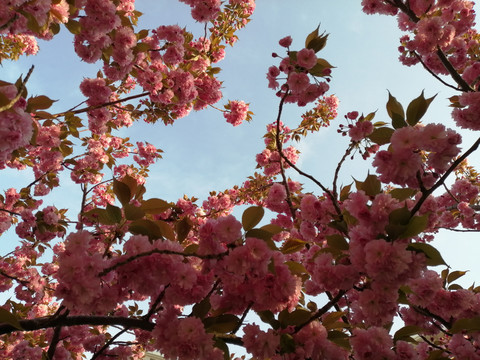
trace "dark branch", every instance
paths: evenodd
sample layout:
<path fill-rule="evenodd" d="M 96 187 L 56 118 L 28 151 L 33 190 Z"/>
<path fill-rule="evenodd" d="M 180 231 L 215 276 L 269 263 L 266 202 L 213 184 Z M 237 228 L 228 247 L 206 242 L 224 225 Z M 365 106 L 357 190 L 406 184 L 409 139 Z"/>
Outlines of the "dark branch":
<path fill-rule="evenodd" d="M 68 111 L 52 115 L 53 118 L 56 118 L 64 116 L 68 114 L 74 114 L 74 115 L 87 112 L 93 110 L 117 104 L 122 102 L 131 100 L 146 96 L 150 94 L 150 92 L 145 92 L 140 94 L 139 94 L 109 102 L 95 106 L 91 106 L 76 110 L 72 111 Z"/>
<path fill-rule="evenodd" d="M 308 319 L 310 320 L 308 320 L 302 324 L 296 326 L 295 329 L 294 333 L 296 333 L 301 330 L 301 329 L 315 320 L 319 319 L 322 316 L 329 311 L 331 307 L 338 303 L 339 300 L 345 295 L 346 291 L 342 290 L 336 295 L 336 296 L 330 299 L 330 301 L 321 308 L 317 310 L 315 314 Z"/>
<path fill-rule="evenodd" d="M 101 326 L 110 326 L 117 325 L 126 328 L 135 328 L 150 331 L 154 329 L 155 324 L 145 319 L 139 318 L 133 318 L 113 316 L 78 315 L 80 316 L 58 317 L 51 316 L 25 320 L 18 320 L 22 329 L 18 329 L 7 323 L 0 323 L 0 335 L 7 334 L 18 331 L 31 331 L 43 329 L 52 328 L 59 326 L 65 327 L 82 325 Z"/>
<path fill-rule="evenodd" d="M 445 173 L 431 188 L 423 192 L 421 197 L 412 209 L 411 212 L 411 216 L 414 216 L 416 212 L 420 209 L 422 205 L 429 196 L 439 187 L 444 183 L 450 174 L 454 171 L 456 167 L 472 153 L 477 149 L 480 144 L 480 137 L 463 155 L 456 159 Z"/>

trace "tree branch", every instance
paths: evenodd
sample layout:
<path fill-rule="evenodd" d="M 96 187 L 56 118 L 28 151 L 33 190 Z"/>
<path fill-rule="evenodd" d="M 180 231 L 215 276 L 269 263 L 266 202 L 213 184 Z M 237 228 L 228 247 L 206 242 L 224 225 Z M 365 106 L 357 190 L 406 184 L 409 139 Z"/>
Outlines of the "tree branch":
<path fill-rule="evenodd" d="M 53 328 L 59 326 L 65 327 L 82 325 L 101 326 L 110 326 L 117 325 L 126 328 L 135 328 L 152 331 L 156 325 L 145 319 L 139 318 L 133 318 L 114 316 L 77 315 L 79 316 L 59 317 L 44 317 L 33 319 L 19 320 L 19 323 L 22 329 L 18 329 L 7 323 L 0 323 L 0 335 L 7 334 L 18 331 L 31 331 L 49 328 Z"/>
<path fill-rule="evenodd" d="M 421 197 L 412 209 L 410 213 L 411 213 L 412 218 L 420 208 L 427 198 L 439 187 L 444 183 L 450 174 L 454 171 L 456 167 L 472 153 L 476 150 L 480 144 L 480 138 L 478 138 L 476 142 L 461 156 L 455 160 L 449 168 L 439 180 L 429 189 L 423 192 Z"/>
<path fill-rule="evenodd" d="M 279 104 L 279 108 L 277 117 L 276 122 L 276 134 L 275 138 L 277 150 L 281 158 L 279 162 L 281 173 L 283 183 L 286 190 L 287 196 L 286 200 L 290 210 L 291 215 L 293 220 L 295 220 L 296 216 L 295 210 L 292 203 L 291 199 L 291 195 L 290 191 L 286 177 L 284 168 L 281 159 L 287 157 L 283 154 L 282 147 L 282 143 L 280 137 L 280 121 L 283 110 L 283 106 L 286 99 L 289 93 L 288 85 L 286 85 L 286 90 L 284 95 L 283 95 Z"/>
<path fill-rule="evenodd" d="M 329 311 L 331 307 L 338 303 L 339 300 L 344 296 L 346 292 L 345 290 L 340 290 L 337 295 L 329 300 L 322 308 L 318 309 L 314 315 L 310 317 L 307 321 L 302 324 L 296 326 L 295 329 L 294 333 L 296 333 L 301 330 L 301 329 L 315 320 L 319 319 L 322 316 L 327 312 Z"/>
<path fill-rule="evenodd" d="M 150 92 L 145 92 L 140 94 L 134 95 L 121 99 L 94 106 L 91 106 L 76 110 L 72 111 L 68 111 L 52 115 L 52 118 L 56 118 L 64 116 L 70 113 L 70 114 L 74 114 L 74 115 L 87 112 L 93 110 L 117 104 L 122 102 L 131 100 L 150 95 Z"/>
<path fill-rule="evenodd" d="M 178 252 L 177 251 L 165 250 L 154 249 L 147 252 L 137 254 L 132 256 L 109 267 L 105 269 L 97 275 L 101 277 L 104 276 L 110 272 L 121 266 L 125 265 L 137 259 L 155 254 L 159 254 L 176 255 L 186 257 L 194 257 L 202 259 L 215 259 L 224 256 L 228 254 L 228 252 L 218 254 L 208 255 L 202 255 Z"/>
<path fill-rule="evenodd" d="M 439 47 L 436 52 L 436 53 L 440 60 L 447 70 L 453 79 L 459 86 L 461 91 L 468 92 L 474 92 L 475 90 L 470 87 L 470 86 L 461 76 L 456 70 L 447 58 L 443 52 Z"/>
<path fill-rule="evenodd" d="M 338 196 L 337 189 L 337 184 L 339 173 L 340 170 L 347 157 L 349 156 L 353 147 L 353 144 L 351 144 L 347 149 L 344 154 L 337 166 L 334 174 L 334 178 L 332 188 L 333 186 L 332 192 L 333 190 L 333 195 L 337 200 Z"/>
<path fill-rule="evenodd" d="M 458 91 L 459 89 L 456 87 L 448 83 L 442 79 L 436 74 L 425 64 L 420 55 L 415 52 L 414 53 L 415 57 L 417 58 L 424 68 L 426 70 L 435 78 L 439 81 L 444 85 Z"/>

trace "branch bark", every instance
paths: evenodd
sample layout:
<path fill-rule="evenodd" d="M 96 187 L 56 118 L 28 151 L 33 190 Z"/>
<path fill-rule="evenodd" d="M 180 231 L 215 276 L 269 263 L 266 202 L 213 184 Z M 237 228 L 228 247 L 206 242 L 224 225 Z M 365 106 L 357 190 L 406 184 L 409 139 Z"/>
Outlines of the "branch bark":
<path fill-rule="evenodd" d="M 133 318 L 114 316 L 76 315 L 78 316 L 58 317 L 43 317 L 34 319 L 22 320 L 18 320 L 22 329 L 18 329 L 7 323 L 0 323 L 0 335 L 7 334 L 18 331 L 31 331 L 59 327 L 57 326 L 65 327 L 82 325 L 103 326 L 111 326 L 116 325 L 125 328 L 136 328 L 151 331 L 155 328 L 155 324 L 146 319 L 138 318 Z"/>

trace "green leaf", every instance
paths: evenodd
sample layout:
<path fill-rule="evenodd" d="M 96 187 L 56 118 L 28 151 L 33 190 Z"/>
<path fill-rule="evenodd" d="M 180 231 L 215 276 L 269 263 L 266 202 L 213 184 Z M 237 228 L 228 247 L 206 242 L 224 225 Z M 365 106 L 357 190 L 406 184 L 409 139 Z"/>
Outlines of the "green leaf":
<path fill-rule="evenodd" d="M 357 190 L 363 190 L 367 196 L 375 196 L 380 193 L 381 193 L 381 183 L 378 179 L 376 175 L 372 175 L 368 174 L 365 180 L 366 181 L 361 182 L 354 179 L 356 184 Z"/>
<path fill-rule="evenodd" d="M 28 99 L 27 104 L 27 109 L 26 107 L 27 112 L 35 112 L 38 110 L 42 110 L 47 109 L 57 100 L 53 100 L 47 97 L 48 96 L 40 95 L 42 96 L 31 97 Z"/>
<path fill-rule="evenodd" d="M 338 234 L 334 234 L 326 236 L 328 246 L 340 250 L 347 250 L 349 249 L 349 245 L 345 238 L 342 235 Z"/>
<path fill-rule="evenodd" d="M 140 219 L 132 222 L 129 226 L 129 231 L 134 234 L 139 235 L 143 235 L 148 236 L 151 241 L 153 241 L 162 238 L 163 235 L 160 228 L 156 224 L 156 223 L 150 220 Z"/>
<path fill-rule="evenodd" d="M 131 190 L 130 192 L 130 187 L 124 183 L 115 179 L 113 181 L 113 190 L 115 195 L 122 205 L 125 205 L 129 203 L 132 197 Z"/>
<path fill-rule="evenodd" d="M 318 33 L 320 26 L 319 24 L 316 29 L 311 32 L 307 37 L 305 41 L 305 47 L 308 48 L 309 48 L 308 44 L 314 40 L 314 39 L 318 37 Z"/>
<path fill-rule="evenodd" d="M 429 244 L 423 243 L 411 243 L 407 248 L 407 250 L 409 250 L 423 253 L 426 257 L 427 262 L 426 260 L 427 265 L 432 266 L 443 265 L 447 265 L 445 261 L 442 257 L 439 251 Z"/>
<path fill-rule="evenodd" d="M 391 137 L 395 130 L 387 127 L 382 127 L 374 129 L 374 130 L 371 134 L 367 136 L 371 141 L 379 145 L 380 146 L 389 143 Z"/>
<path fill-rule="evenodd" d="M 283 333 L 280 338 L 280 354 L 286 354 L 295 352 L 296 347 L 295 342 L 291 334 Z"/>
<path fill-rule="evenodd" d="M 143 29 L 136 34 L 137 40 L 140 40 L 148 36 L 149 30 L 145 29 Z"/>
<path fill-rule="evenodd" d="M 407 110 L 407 123 L 411 126 L 416 125 L 425 114 L 430 104 L 434 99 L 436 95 L 428 99 L 424 99 L 424 92 L 422 91 L 421 95 L 415 99 L 408 105 Z"/>
<path fill-rule="evenodd" d="M 388 101 L 386 105 L 387 112 L 389 116 L 393 121 L 394 119 L 394 114 L 397 114 L 399 118 L 403 119 L 404 121 L 405 116 L 403 107 L 397 100 L 394 96 L 393 97 L 389 91 L 389 97 Z"/>
<path fill-rule="evenodd" d="M 278 250 L 278 249 L 272 239 L 273 234 L 269 232 L 262 229 L 255 228 L 245 233 L 245 238 L 250 238 L 248 237 L 260 239 L 265 241 L 270 249 L 274 250 Z"/>
<path fill-rule="evenodd" d="M 172 228 L 167 222 L 160 220 L 156 220 L 155 223 L 157 225 L 161 232 L 163 237 L 169 240 L 174 241 L 175 241 L 175 234 Z"/>
<path fill-rule="evenodd" d="M 145 216 L 145 212 L 140 208 L 132 204 L 126 203 L 123 207 L 124 212 L 127 220 L 135 220 L 143 218 Z"/>
<path fill-rule="evenodd" d="M 443 356 L 444 352 L 444 350 L 432 350 L 434 351 L 430 351 L 428 358 L 425 360 L 450 360 L 450 357 L 445 357 Z"/>
<path fill-rule="evenodd" d="M 195 304 L 192 309 L 192 315 L 198 318 L 203 319 L 209 312 L 211 308 L 211 305 L 208 297 L 206 297 L 200 302 Z"/>
<path fill-rule="evenodd" d="M 411 215 L 410 212 L 407 207 L 403 207 L 393 210 L 389 215 L 389 223 L 394 224 L 406 225 L 409 223 Z"/>
<path fill-rule="evenodd" d="M 460 290 L 464 288 L 461 285 L 457 284 L 452 284 L 448 286 L 448 290 Z"/>
<path fill-rule="evenodd" d="M 175 224 L 175 228 L 177 235 L 177 240 L 180 244 L 181 243 L 185 240 L 189 233 L 192 228 L 192 224 L 190 220 L 186 217 L 181 220 Z"/>
<path fill-rule="evenodd" d="M 311 75 L 316 76 L 323 76 L 324 74 L 324 70 L 334 68 L 334 66 L 332 65 L 326 60 L 322 58 L 318 58 L 317 61 L 317 63 L 309 70 L 308 71 Z"/>
<path fill-rule="evenodd" d="M 301 277 L 306 274 L 308 275 L 308 272 L 305 267 L 301 263 L 294 261 L 288 261 L 284 263 L 286 264 L 289 269 L 291 273 L 300 277 Z"/>
<path fill-rule="evenodd" d="M 263 217 L 265 212 L 263 208 L 264 207 L 257 206 L 253 206 L 248 208 L 243 212 L 242 219 L 242 225 L 245 231 L 248 231 L 252 229 L 261 221 Z"/>
<path fill-rule="evenodd" d="M 389 193 L 392 197 L 399 200 L 399 201 L 403 201 L 407 199 L 412 198 L 418 191 L 417 189 L 403 188 L 398 188 L 391 190 Z"/>
<path fill-rule="evenodd" d="M 297 309 L 291 312 L 285 309 L 279 313 L 278 319 L 280 322 L 283 328 L 293 325 L 294 326 L 298 326 L 306 323 L 310 318 L 312 314 L 309 310 L 303 309 Z"/>
<path fill-rule="evenodd" d="M 221 315 L 214 317 L 205 318 L 203 321 L 205 328 L 206 332 L 228 333 L 236 329 L 240 321 L 237 316 L 230 314 L 221 314 Z"/>
<path fill-rule="evenodd" d="M 224 358 L 224 360 L 231 360 L 231 359 L 228 346 L 225 341 L 217 337 L 215 337 L 214 347 L 215 347 L 219 349 L 223 352 Z"/>
<path fill-rule="evenodd" d="M 1 307 L 0 308 L 0 323 L 5 323 L 10 325 L 19 330 L 24 330 L 21 326 L 19 321 L 15 315 L 11 313 L 7 310 Z"/>
<path fill-rule="evenodd" d="M 70 19 L 65 25 L 68 30 L 73 34 L 78 34 L 80 33 L 82 28 L 81 24 L 77 21 L 72 19 Z"/>
<path fill-rule="evenodd" d="M 414 341 L 411 337 L 412 335 L 416 335 L 422 332 L 423 330 L 421 327 L 413 325 L 410 325 L 403 327 L 396 331 L 394 335 L 394 340 L 395 342 L 401 340 L 410 342 Z"/>
<path fill-rule="evenodd" d="M 107 203 L 106 210 L 107 212 L 109 217 L 113 220 L 115 224 L 117 224 L 121 222 L 123 218 L 122 212 L 120 208 L 116 206 L 108 204 Z"/>
<path fill-rule="evenodd" d="M 169 203 L 164 200 L 156 198 L 154 198 L 143 201 L 141 207 L 147 214 L 159 214 L 173 207 L 173 205 Z"/>
<path fill-rule="evenodd" d="M 392 116 L 392 126 L 396 129 L 397 129 L 409 126 L 408 125 L 404 119 L 403 117 L 402 117 L 398 114 L 394 113 Z"/>
<path fill-rule="evenodd" d="M 118 224 L 118 223 L 115 218 L 113 218 L 111 213 L 109 213 L 106 209 L 96 208 L 84 213 L 84 216 L 90 219 L 95 222 L 97 222 L 104 225 L 113 225 Z"/>
<path fill-rule="evenodd" d="M 459 278 L 463 276 L 468 272 L 466 271 L 455 271 L 451 273 L 450 273 L 447 278 L 447 283 L 451 283 Z"/>
<path fill-rule="evenodd" d="M 405 232 L 411 216 L 410 211 L 405 207 L 393 210 L 389 215 L 389 223 L 385 228 L 386 231 L 391 240 L 394 240 L 398 238 Z"/>
<path fill-rule="evenodd" d="M 307 243 L 308 242 L 306 242 L 302 240 L 293 238 L 289 238 L 282 246 L 280 250 L 283 254 L 291 254 L 300 251 L 304 248 Z"/>
<path fill-rule="evenodd" d="M 257 311 L 257 313 L 261 320 L 266 323 L 272 326 L 272 328 L 276 330 L 277 329 L 280 327 L 280 323 L 277 319 L 276 321 L 274 314 L 269 310 L 264 310 L 266 311 Z"/>
<path fill-rule="evenodd" d="M 426 214 L 419 216 L 415 216 L 411 218 L 404 231 L 400 234 L 400 238 L 406 239 L 407 238 L 411 238 L 416 236 L 425 230 L 428 224 L 428 220 L 429 216 L 428 214 Z"/>
<path fill-rule="evenodd" d="M 349 341 L 349 336 L 341 331 L 336 330 L 332 330 L 328 332 L 327 338 L 334 343 L 339 346 L 348 350 L 352 349 L 351 348 Z"/>
<path fill-rule="evenodd" d="M 318 31 L 319 27 L 317 27 L 317 29 L 313 31 L 313 32 L 309 34 L 305 42 L 305 47 L 309 49 L 312 49 L 316 53 L 323 49 L 326 45 L 329 34 L 327 34 L 323 33 L 322 35 L 318 36 Z"/>
<path fill-rule="evenodd" d="M 375 112 L 372 112 L 368 114 L 364 117 L 363 117 L 363 113 L 361 117 L 362 118 L 363 118 L 363 121 L 369 121 L 373 120 L 376 114 L 376 110 Z"/>
<path fill-rule="evenodd" d="M 280 226 L 273 224 L 268 224 L 261 227 L 260 230 L 263 230 L 268 232 L 273 235 L 272 236 L 277 234 L 283 231 L 283 228 Z"/>
<path fill-rule="evenodd" d="M 342 317 L 342 316 L 346 315 L 346 312 L 340 311 L 336 311 L 338 312 L 333 312 L 329 313 L 322 318 L 322 323 L 324 327 L 328 330 L 335 328 L 339 328 L 335 325 Z M 348 324 L 342 323 L 346 326 Z"/>
<path fill-rule="evenodd" d="M 464 331 L 480 331 L 480 317 L 475 317 L 471 318 L 466 318 L 457 320 L 452 326 L 450 330 L 451 333 L 458 333 Z"/>
<path fill-rule="evenodd" d="M 341 188 L 340 193 L 340 201 L 345 201 L 349 197 L 351 190 L 351 188 L 352 184 L 345 186 Z"/>

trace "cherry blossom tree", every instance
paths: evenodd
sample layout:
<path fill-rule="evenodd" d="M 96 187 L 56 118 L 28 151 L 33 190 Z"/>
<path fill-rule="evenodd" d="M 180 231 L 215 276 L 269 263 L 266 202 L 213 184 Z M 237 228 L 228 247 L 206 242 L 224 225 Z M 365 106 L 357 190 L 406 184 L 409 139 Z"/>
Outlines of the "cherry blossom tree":
<path fill-rule="evenodd" d="M 408 66 L 418 64 L 457 94 L 450 98 L 456 129 L 421 120 L 435 97 L 426 98 L 423 92 L 404 106 L 390 93 L 386 107 L 390 122 L 374 121 L 375 113 L 362 114 L 353 109 L 337 121 L 338 98 L 328 93 L 334 67 L 320 55 L 329 37 L 318 28 L 306 36 L 303 48 L 293 49 L 291 36 L 281 38 L 264 83 L 279 97 L 275 121 L 267 126 L 263 151 L 257 155 L 257 171 L 240 185 L 213 193 L 201 204 L 187 196 L 177 200 L 146 197 L 149 168 L 163 152 L 147 142 L 132 143 L 119 132 L 140 122 L 172 124 L 191 113 L 215 106 L 233 127 L 253 118 L 248 104 L 240 100 L 225 101 L 223 108 L 216 105 L 223 99 L 218 64 L 256 8 L 254 0 L 180 0 L 190 6 L 193 19 L 206 25 L 201 38 L 178 26 L 163 25 L 151 30 L 137 30 L 138 13 L 132 0 L 12 0 L 0 2 L 0 61 L 11 61 L 38 52 L 37 39 L 50 40 L 64 27 L 74 35 L 74 50 L 83 62 L 103 64 L 96 78 L 86 78 L 78 85 L 86 100 L 77 107 L 57 113 L 50 110 L 54 101 L 45 95 L 28 96 L 28 83 L 33 67 L 15 83 L 0 82 L 0 167 L 31 171 L 34 177 L 28 187 L 7 189 L 0 198 L 0 234 L 14 229 L 19 246 L 0 258 L 0 290 L 9 296 L 0 308 L 0 357 L 6 359 L 80 359 L 89 352 L 92 359 L 140 359 L 146 351 L 157 351 L 172 359 L 230 359 L 230 345 L 242 346 L 255 359 L 480 359 L 480 288 L 464 288 L 455 281 L 466 273 L 449 268 L 431 242 L 441 229 L 480 230 L 479 173 L 466 161 L 480 143 L 463 144 L 460 130 L 480 130 L 480 37 L 474 27 L 473 0 L 362 0 L 364 13 L 396 16 L 401 30 L 400 62 Z M 327 126 L 339 121 L 338 132 L 350 140 L 341 160 L 331 172 L 331 184 L 325 184 L 297 165 L 299 154 L 296 143 Z M 62 192 L 65 180 L 64 173 L 81 189 L 79 214 L 43 203 L 50 191 Z M 347 159 L 356 157 L 365 164 L 365 179 L 340 187 L 338 177 Z M 281 118 L 286 105 L 307 109 L 292 129 Z M 313 193 L 305 193 L 301 184 L 288 177 L 295 172 L 318 189 Z M 231 212 L 244 205 L 243 214 L 237 219 Z M 396 331 L 391 330 L 394 320 L 402 325 Z M 443 264 L 441 274 L 430 268 Z M 375 174 L 366 171 L 372 164 Z"/>

